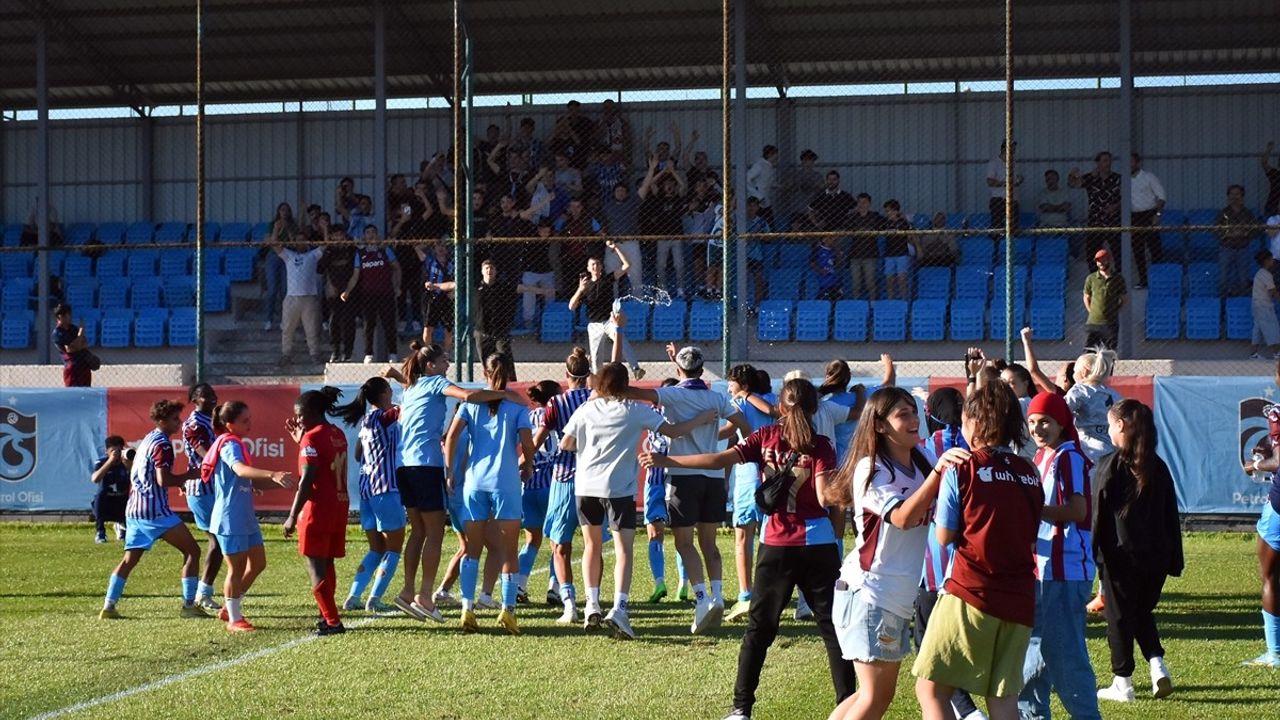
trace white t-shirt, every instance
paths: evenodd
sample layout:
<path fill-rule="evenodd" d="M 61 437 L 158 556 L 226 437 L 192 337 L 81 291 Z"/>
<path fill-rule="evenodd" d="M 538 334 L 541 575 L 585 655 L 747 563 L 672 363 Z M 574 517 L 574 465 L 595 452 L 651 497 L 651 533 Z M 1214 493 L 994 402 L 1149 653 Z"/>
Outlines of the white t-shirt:
<path fill-rule="evenodd" d="M 988 188 L 992 198 L 1004 198 L 1006 190 L 1003 184 L 1007 181 L 1005 163 L 1003 159 L 996 157 L 989 161 L 986 174 L 986 179 L 995 179 L 1000 181 L 1001 185 Z M 1018 188 L 1015 185 L 1012 189 L 1014 198 L 1016 201 Z"/>
<path fill-rule="evenodd" d="M 721 420 L 739 413 L 727 395 L 709 389 L 697 389 L 675 386 L 657 388 L 656 392 L 665 417 L 673 424 L 690 420 L 708 409 L 714 409 Z M 719 449 L 719 423 L 709 423 L 699 426 L 687 435 L 672 439 L 668 454 L 674 456 L 713 453 Z M 709 475 L 708 471 L 693 469 L 671 468 L 667 471 L 669 475 Z"/>
<path fill-rule="evenodd" d="M 291 296 L 311 296 L 319 294 L 320 282 L 320 277 L 317 273 L 317 264 L 323 250 L 317 247 L 305 252 L 298 252 L 288 248 L 283 248 L 279 254 L 286 266 L 286 295 Z"/>
<path fill-rule="evenodd" d="M 854 503 L 854 515 L 858 539 L 856 548 L 845 557 L 840 576 L 853 588 L 858 588 L 862 599 L 869 604 L 887 611 L 901 618 L 910 619 L 914 612 L 914 605 L 920 582 L 929 525 L 926 521 L 910 529 L 900 529 L 886 521 L 886 517 L 924 484 L 927 476 L 914 467 L 904 469 L 883 458 L 862 458 L 855 467 L 852 479 Z M 921 447 L 921 451 L 931 466 L 936 461 L 928 449 Z M 869 488 L 867 482 L 869 473 L 874 473 Z"/>
<path fill-rule="evenodd" d="M 1264 268 L 1259 268 L 1255 274 L 1252 287 L 1252 303 L 1256 306 L 1264 308 L 1271 308 L 1275 301 L 1270 292 L 1276 288 L 1274 277 L 1271 271 Z"/>
<path fill-rule="evenodd" d="M 1158 178 L 1145 170 L 1141 170 L 1131 177 L 1131 203 L 1133 212 L 1142 212 L 1149 211 L 1155 208 L 1158 201 L 1167 200 L 1166 192 Z"/>
<path fill-rule="evenodd" d="M 849 422 L 848 418 L 850 410 L 849 406 L 842 405 L 830 400 L 820 400 L 817 411 L 813 417 L 813 423 L 817 434 L 825 436 L 835 445 L 835 429 L 838 424 Z"/>
<path fill-rule="evenodd" d="M 577 443 L 575 492 L 576 496 L 612 498 L 636 495 L 640 470 L 636 452 L 647 431 L 656 432 L 666 421 L 653 407 L 629 401 L 610 398 L 596 398 L 583 404 L 573 413 L 561 435 L 574 437 Z"/>
<path fill-rule="evenodd" d="M 749 167 L 747 182 L 748 196 L 755 196 L 759 201 L 761 207 L 767 207 L 771 205 L 773 191 L 775 183 L 775 168 L 767 159 L 760 157 Z"/>

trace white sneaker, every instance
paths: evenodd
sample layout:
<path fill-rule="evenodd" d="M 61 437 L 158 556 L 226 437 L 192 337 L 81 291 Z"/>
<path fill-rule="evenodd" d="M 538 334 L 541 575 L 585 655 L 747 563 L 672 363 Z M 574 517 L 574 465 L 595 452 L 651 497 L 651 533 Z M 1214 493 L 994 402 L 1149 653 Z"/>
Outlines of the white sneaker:
<path fill-rule="evenodd" d="M 1116 676 L 1110 686 L 1097 691 L 1097 696 L 1099 700 L 1106 700 L 1118 702 L 1133 702 L 1135 699 L 1135 692 L 1130 678 L 1123 678 Z"/>
<path fill-rule="evenodd" d="M 373 356 L 368 354 L 364 356 L 363 361 L 364 364 L 372 364 L 373 362 Z"/>
<path fill-rule="evenodd" d="M 441 589 L 436 591 L 433 597 L 434 603 L 437 607 L 442 606 L 458 606 L 460 603 L 449 591 Z"/>
<path fill-rule="evenodd" d="M 364 604 L 358 597 L 350 596 L 344 600 L 342 607 L 342 611 L 356 611 L 364 609 Z"/>
<path fill-rule="evenodd" d="M 575 605 L 565 605 L 563 614 L 554 622 L 560 625 L 572 625 L 578 622 L 578 616 Z"/>
<path fill-rule="evenodd" d="M 635 638 L 635 633 L 629 622 L 629 617 L 625 608 L 613 607 L 604 618 L 604 623 L 614 630 L 614 638 L 621 640 L 629 640 Z"/>
<path fill-rule="evenodd" d="M 388 361 L 391 365 L 399 362 L 399 358 L 397 354 L 393 353 L 388 356 Z"/>
<path fill-rule="evenodd" d="M 491 595 L 487 594 L 481 594 L 475 604 L 477 608 L 491 610 L 495 610 L 499 609 L 499 605 L 493 599 Z"/>
<path fill-rule="evenodd" d="M 600 607 L 589 602 L 584 609 L 584 630 L 591 631 L 597 630 L 601 627 L 604 617 Z"/>
<path fill-rule="evenodd" d="M 1170 673 L 1163 657 L 1155 657 L 1150 660 L 1150 670 L 1152 682 L 1152 692 L 1154 697 L 1158 699 L 1166 697 L 1173 692 L 1173 687 Z"/>
<path fill-rule="evenodd" d="M 973 712 L 960 718 L 960 720 L 988 720 L 988 716 L 981 710 L 975 709 Z"/>
<path fill-rule="evenodd" d="M 723 605 L 708 597 L 696 605 L 694 619 L 691 629 L 691 634 L 705 634 L 719 627 L 723 617 Z"/>
<path fill-rule="evenodd" d="M 795 620 L 805 620 L 813 618 L 813 612 L 804 598 L 803 593 L 798 596 L 794 617 Z"/>

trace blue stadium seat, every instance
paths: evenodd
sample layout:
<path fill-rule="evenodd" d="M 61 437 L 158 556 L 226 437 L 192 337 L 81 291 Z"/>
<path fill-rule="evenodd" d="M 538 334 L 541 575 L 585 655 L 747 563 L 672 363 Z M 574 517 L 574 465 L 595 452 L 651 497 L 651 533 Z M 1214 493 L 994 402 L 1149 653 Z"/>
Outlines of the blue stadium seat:
<path fill-rule="evenodd" d="M 1175 262 L 1180 263 L 1186 261 L 1186 233 L 1183 227 L 1186 223 L 1186 214 L 1182 210 L 1165 208 L 1162 213 L 1161 222 L 1160 241 L 1165 262 Z"/>
<path fill-rule="evenodd" d="M 990 275 L 989 269 L 980 266 L 962 265 L 956 269 L 955 284 L 955 299 L 985 301 L 988 296 L 988 286 Z"/>
<path fill-rule="evenodd" d="M 159 252 L 159 275 L 163 277 L 184 276 L 194 271 L 191 267 L 193 255 L 193 250 L 166 249 Z"/>
<path fill-rule="evenodd" d="M 257 251 L 250 247 L 226 248 L 223 260 L 222 273 L 235 282 L 242 282 L 252 280 L 254 276 Z"/>
<path fill-rule="evenodd" d="M 904 301 L 898 300 L 880 300 L 872 303 L 872 319 L 873 339 L 878 342 L 901 342 L 906 340 L 908 304 Z"/>
<path fill-rule="evenodd" d="M 70 254 L 64 260 L 61 277 L 65 280 L 84 278 L 89 278 L 93 276 L 93 259 L 84 255 L 76 254 Z"/>
<path fill-rule="evenodd" d="M 795 324 L 795 337 L 796 341 L 815 342 L 826 342 L 830 337 L 831 318 L 832 306 L 830 301 L 824 300 L 806 300 L 796 303 Z"/>
<path fill-rule="evenodd" d="M 766 300 L 759 305 L 757 320 L 757 338 L 764 342 L 784 342 L 791 340 L 791 316 L 793 305 L 792 301 L 782 300 Z"/>
<path fill-rule="evenodd" d="M 994 261 L 995 255 L 995 244 L 988 236 L 974 236 L 958 238 L 958 246 L 961 265 L 980 266 L 990 269 Z"/>
<path fill-rule="evenodd" d="M 932 223 L 930 215 L 926 213 L 917 213 L 912 216 L 911 221 L 912 227 L 916 229 L 922 230 L 930 228 Z"/>
<path fill-rule="evenodd" d="M 154 237 L 155 242 L 160 243 L 179 243 L 187 241 L 188 228 L 185 223 L 172 222 L 160 223 L 155 230 Z"/>
<path fill-rule="evenodd" d="M 5 313 L 0 323 L 0 349 L 11 350 L 28 349 L 32 344 L 32 319 L 23 313 L 12 312 Z"/>
<path fill-rule="evenodd" d="M 126 244 L 145 244 L 152 243 L 155 239 L 155 225 L 150 222 L 135 222 L 128 225 L 125 238 Z"/>
<path fill-rule="evenodd" d="M 834 306 L 833 333 L 833 340 L 840 342 L 865 342 L 868 335 L 868 319 L 870 308 L 868 301 L 850 299 L 837 301 Z"/>
<path fill-rule="evenodd" d="M 32 258 L 28 255 L 13 252 L 0 254 L 0 278 L 7 282 L 13 278 L 30 277 L 32 273 L 31 262 Z"/>
<path fill-rule="evenodd" d="M 1030 264 L 1032 258 L 1035 240 L 1031 237 L 1023 236 L 1018 236 L 1013 239 L 1013 252 L 1015 265 L 1026 265 Z M 1005 255 L 1005 243 L 1003 239 L 995 241 L 997 246 L 996 263 L 1003 266 Z"/>
<path fill-rule="evenodd" d="M 23 231 L 23 224 L 11 224 L 4 227 L 3 242 L 3 247 L 16 247 L 20 245 Z"/>
<path fill-rule="evenodd" d="M 164 278 L 162 288 L 163 305 L 167 308 L 172 308 L 195 305 L 195 278 L 188 276 L 174 276 Z M 208 283 L 206 278 L 206 292 Z"/>
<path fill-rule="evenodd" d="M 1031 228 L 1036 226 L 1038 219 L 1035 211 L 1023 211 L 1018 213 L 1018 221 L 1019 227 L 1026 228 Z"/>
<path fill-rule="evenodd" d="M 1062 340 L 1065 335 L 1065 316 L 1063 300 L 1059 299 L 1036 298 L 1032 297 L 1029 308 L 1029 316 L 1030 324 L 1034 329 L 1036 339 L 1055 340 Z"/>
<path fill-rule="evenodd" d="M 122 309 L 128 307 L 128 298 L 130 286 L 130 281 L 126 278 L 120 277 L 102 281 L 99 286 L 98 299 L 96 306 L 100 309 Z"/>
<path fill-rule="evenodd" d="M 1226 334 L 1228 340 L 1243 340 L 1248 341 L 1252 339 L 1252 317 L 1251 298 L 1246 296 L 1228 298 L 1225 302 L 1226 314 Z"/>
<path fill-rule="evenodd" d="M 221 225 L 217 239 L 217 241 L 224 242 L 243 242 L 248 240 L 252 231 L 252 227 L 247 223 L 225 223 Z"/>
<path fill-rule="evenodd" d="M 128 253 L 126 263 L 128 277 L 151 277 L 156 275 L 156 268 L 160 254 L 158 250 L 144 249 L 142 250 L 134 250 Z"/>
<path fill-rule="evenodd" d="M 11 312 L 29 309 L 33 296 L 33 289 L 32 278 L 7 280 L 0 291 L 0 311 Z"/>
<path fill-rule="evenodd" d="M 656 305 L 653 309 L 651 319 L 651 340 L 658 342 L 676 342 L 684 340 L 686 336 L 685 326 L 688 304 L 681 300 L 677 300 L 668 305 Z"/>
<path fill-rule="evenodd" d="M 1038 236 L 1034 241 L 1034 253 L 1036 265 L 1067 265 L 1069 256 L 1069 238 L 1059 236 Z"/>
<path fill-rule="evenodd" d="M 124 223 L 112 222 L 114 223 L 104 223 L 98 226 L 96 233 L 96 237 L 102 244 L 110 246 L 115 245 L 121 245 L 124 241 L 128 226 Z"/>
<path fill-rule="evenodd" d="M 204 224 L 205 240 L 206 243 L 214 243 L 219 241 L 221 234 L 221 228 L 219 224 L 214 222 L 207 222 Z M 195 225 L 193 224 L 188 232 L 188 239 L 194 245 L 196 241 Z"/>
<path fill-rule="evenodd" d="M 92 223 L 74 223 L 67 226 L 64 235 L 66 245 L 73 246 L 78 246 L 86 244 L 93 238 L 96 228 Z"/>
<path fill-rule="evenodd" d="M 130 294 L 130 308 L 134 310 L 161 308 L 161 291 L 162 283 L 160 278 L 134 278 Z"/>
<path fill-rule="evenodd" d="M 168 327 L 168 345 L 174 347 L 190 347 L 195 345 L 197 340 L 196 327 L 196 307 L 178 307 L 171 310 Z"/>
<path fill-rule="evenodd" d="M 965 225 L 966 214 L 962 212 L 953 212 L 947 214 L 945 228 L 954 230 L 963 229 Z"/>
<path fill-rule="evenodd" d="M 1002 298 L 998 301 L 993 300 L 991 307 L 990 328 L 989 338 L 993 340 L 1004 340 L 1006 336 L 1006 308 Z M 1016 337 L 1020 330 L 1025 324 L 1025 304 L 1020 300 L 1015 300 L 1013 308 L 1014 312 L 1013 324 L 1014 328 L 1014 336 Z"/>
<path fill-rule="evenodd" d="M 1218 237 L 1214 232 L 1198 231 L 1188 233 L 1186 257 L 1190 263 L 1206 262 L 1216 262 L 1220 252 Z"/>
<path fill-rule="evenodd" d="M 164 345 L 165 339 L 165 328 L 168 314 L 167 310 L 156 308 L 150 308 L 139 313 L 134 322 L 134 346 L 148 348 L 160 347 Z"/>
<path fill-rule="evenodd" d="M 125 277 L 125 262 L 128 254 L 122 251 L 114 250 L 104 253 L 95 260 L 95 276 L 100 279 L 112 280 Z"/>
<path fill-rule="evenodd" d="M 1168 263 L 1158 263 L 1150 266 L 1148 272 L 1148 298 L 1155 297 L 1181 299 L 1183 290 L 1183 269 L 1180 264 Z"/>
<path fill-rule="evenodd" d="M 205 311 L 211 313 L 227 312 L 230 308 L 230 281 L 226 276 L 215 274 L 206 274 L 204 282 L 204 301 L 203 306 Z"/>
<path fill-rule="evenodd" d="M 689 318 L 689 340 L 701 342 L 719 341 L 723 335 L 723 306 L 719 303 L 694 300 L 691 304 Z"/>
<path fill-rule="evenodd" d="M 133 320 L 133 311 L 117 309 L 104 313 L 101 321 L 99 338 L 101 347 L 108 348 L 124 348 L 130 346 Z"/>
<path fill-rule="evenodd" d="M 785 267 L 769 271 L 766 276 L 767 289 L 766 296 L 768 300 L 785 301 L 793 302 L 801 299 L 803 279 L 808 273 L 807 269 Z"/>
<path fill-rule="evenodd" d="M 1218 218 L 1219 208 L 1198 208 L 1186 211 L 1185 218 L 1185 224 L 1193 226 L 1205 226 L 1214 225 Z"/>
<path fill-rule="evenodd" d="M 921 299 L 913 302 L 911 306 L 911 316 L 910 320 L 911 336 L 912 341 L 940 341 L 944 339 L 947 304 L 946 300 L 931 299 Z"/>
<path fill-rule="evenodd" d="M 990 228 L 992 224 L 992 218 L 990 212 L 976 212 L 968 215 L 966 219 L 966 227 L 973 229 L 983 229 Z M 999 222 L 1003 227 L 1003 219 Z"/>
<path fill-rule="evenodd" d="M 1217 263 L 1193 263 L 1189 265 L 1187 274 L 1188 296 L 1193 297 L 1221 297 L 1221 290 L 1219 284 L 1219 269 Z"/>
<path fill-rule="evenodd" d="M 96 282 L 89 277 L 72 281 L 68 281 L 64 288 L 64 299 L 77 313 L 81 310 L 96 307 L 95 300 Z"/>
<path fill-rule="evenodd" d="M 86 340 L 90 347 L 97 346 L 99 335 L 99 327 L 102 314 L 100 310 L 86 306 L 82 309 L 73 307 L 73 321 L 83 329 Z"/>
<path fill-rule="evenodd" d="M 633 342 L 646 340 L 648 335 L 648 325 L 650 306 L 646 303 L 631 300 L 621 302 L 621 310 L 626 319 L 624 330 L 628 339 Z"/>
<path fill-rule="evenodd" d="M 272 224 L 269 222 L 260 222 L 252 226 L 250 235 L 250 239 L 255 242 L 263 242 L 271 232 Z"/>
<path fill-rule="evenodd" d="M 62 277 L 62 270 L 65 260 L 70 254 L 64 250 L 52 250 L 47 253 L 48 259 L 48 272 L 54 276 Z M 33 274 L 38 274 L 38 256 L 37 260 L 33 261 Z"/>
<path fill-rule="evenodd" d="M 1013 277 L 1013 297 L 1016 304 L 1020 304 L 1025 300 L 1027 292 L 1028 271 L 1027 266 L 1015 265 Z M 1006 290 L 1005 268 L 1001 266 L 995 269 L 992 288 L 993 305 L 1001 303 Z"/>
<path fill-rule="evenodd" d="M 926 300 L 948 300 L 951 296 L 951 269 L 946 267 L 920 267 L 916 274 L 916 298 Z"/>
<path fill-rule="evenodd" d="M 1031 289 L 1030 296 L 1032 300 L 1055 300 L 1060 306 L 1065 296 L 1067 274 L 1065 265 L 1053 264 L 1035 265 L 1031 271 Z"/>
<path fill-rule="evenodd" d="M 1221 336 L 1221 312 L 1222 304 L 1220 299 L 1216 297 L 1189 297 L 1186 304 L 1186 338 L 1190 340 L 1219 340 Z"/>
<path fill-rule="evenodd" d="M 541 320 L 541 342 L 568 342 L 572 341 L 574 320 L 573 314 L 564 303 L 548 303 L 544 308 Z"/>

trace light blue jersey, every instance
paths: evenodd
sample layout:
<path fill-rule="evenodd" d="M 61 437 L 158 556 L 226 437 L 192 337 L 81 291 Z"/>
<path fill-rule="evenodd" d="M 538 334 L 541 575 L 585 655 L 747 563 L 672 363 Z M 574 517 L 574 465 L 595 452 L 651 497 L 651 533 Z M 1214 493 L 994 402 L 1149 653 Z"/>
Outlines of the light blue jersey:
<path fill-rule="evenodd" d="M 259 525 L 254 512 L 252 481 L 237 475 L 233 468 L 236 463 L 250 465 L 249 457 L 240 439 L 232 436 L 224 436 L 218 450 L 218 458 L 211 481 L 215 499 L 210 519 L 210 531 L 219 535 L 248 535 L 259 531 Z"/>
<path fill-rule="evenodd" d="M 752 431 L 775 424 L 775 419 L 768 414 L 760 410 L 744 398 L 735 398 L 731 401 L 745 417 Z M 773 392 L 758 395 L 772 406 L 777 406 L 777 397 Z"/>
<path fill-rule="evenodd" d="M 446 389 L 452 385 L 442 374 L 420 377 L 417 382 L 405 389 L 400 407 L 401 445 L 401 466 L 426 466 L 443 467 L 445 463 L 441 443 L 446 412 Z"/>
<path fill-rule="evenodd" d="M 499 405 L 496 413 L 492 413 L 488 404 L 463 404 L 457 416 L 466 423 L 470 437 L 468 452 L 469 461 L 465 481 L 465 489 L 492 492 L 514 489 L 518 492 L 521 484 L 519 462 L 520 430 L 532 430 L 528 408 L 505 399 Z"/>

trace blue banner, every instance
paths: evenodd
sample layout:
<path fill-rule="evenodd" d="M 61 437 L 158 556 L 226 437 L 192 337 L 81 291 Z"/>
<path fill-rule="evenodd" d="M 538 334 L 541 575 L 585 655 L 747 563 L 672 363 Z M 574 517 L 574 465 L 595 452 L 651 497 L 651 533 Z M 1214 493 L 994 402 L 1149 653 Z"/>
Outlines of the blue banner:
<path fill-rule="evenodd" d="M 1177 486 L 1181 511 L 1185 513 L 1259 513 L 1267 498 L 1267 485 L 1253 480 L 1243 472 L 1242 465 L 1252 454 L 1259 442 L 1267 437 L 1266 407 L 1280 401 L 1280 391 L 1270 377 L 1181 377 L 1154 377 L 1154 418 L 1160 437 L 1158 452 L 1169 466 Z"/>
<path fill-rule="evenodd" d="M 30 389 L 6 388 L 0 391 L 0 510 L 88 510 L 95 488 L 90 479 L 93 464 L 104 451 L 103 445 L 107 432 L 107 411 L 106 390 L 98 388 L 54 388 Z"/>

